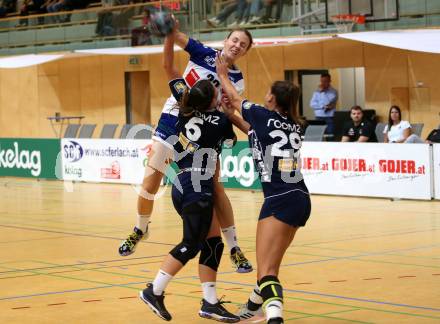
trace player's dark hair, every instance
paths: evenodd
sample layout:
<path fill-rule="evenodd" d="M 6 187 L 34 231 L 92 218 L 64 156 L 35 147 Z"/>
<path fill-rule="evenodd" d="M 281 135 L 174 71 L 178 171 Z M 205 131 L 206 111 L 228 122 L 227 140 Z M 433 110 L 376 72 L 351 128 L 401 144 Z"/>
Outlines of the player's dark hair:
<path fill-rule="evenodd" d="M 227 35 L 226 39 L 229 39 L 231 35 L 235 32 L 241 32 L 245 34 L 249 40 L 249 44 L 246 50 L 248 50 L 252 47 L 253 43 L 253 38 L 251 34 L 247 29 L 241 28 L 236 28 L 232 30 L 231 30 L 229 34 Z"/>
<path fill-rule="evenodd" d="M 361 111 L 363 114 L 363 110 L 360 106 L 356 105 L 350 108 L 350 112 L 354 110 Z"/>
<path fill-rule="evenodd" d="M 400 107 L 396 105 L 392 105 L 389 110 L 388 119 L 388 131 L 390 131 L 392 126 L 393 126 L 393 122 L 391 118 L 391 111 L 394 109 L 398 111 L 399 115 L 399 121 L 401 121 L 401 111 Z"/>
<path fill-rule="evenodd" d="M 331 75 L 329 73 L 325 72 L 321 74 L 321 78 L 324 77 L 326 77 L 330 79 L 331 81 Z"/>
<path fill-rule="evenodd" d="M 300 88 L 289 81 L 275 81 L 271 87 L 271 94 L 274 95 L 276 101 L 277 107 L 281 108 L 282 112 L 286 114 L 291 120 L 298 124 L 303 125 L 304 123 L 299 116 L 297 109 L 297 105 L 300 94 Z"/>
<path fill-rule="evenodd" d="M 182 97 L 179 107 L 180 111 L 185 114 L 190 113 L 196 110 L 200 112 L 206 112 L 210 107 L 215 94 L 215 88 L 209 80 L 200 80 L 190 89 L 185 90 Z"/>

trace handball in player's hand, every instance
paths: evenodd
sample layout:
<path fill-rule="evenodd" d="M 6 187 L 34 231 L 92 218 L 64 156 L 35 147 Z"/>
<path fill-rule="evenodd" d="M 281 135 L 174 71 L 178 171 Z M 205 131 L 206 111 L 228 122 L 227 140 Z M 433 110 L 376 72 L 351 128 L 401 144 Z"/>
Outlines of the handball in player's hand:
<path fill-rule="evenodd" d="M 164 37 L 172 33 L 176 23 L 175 19 L 170 12 L 160 12 L 154 13 L 150 15 L 150 25 L 149 23 L 151 33 L 156 36 L 160 37 Z"/>

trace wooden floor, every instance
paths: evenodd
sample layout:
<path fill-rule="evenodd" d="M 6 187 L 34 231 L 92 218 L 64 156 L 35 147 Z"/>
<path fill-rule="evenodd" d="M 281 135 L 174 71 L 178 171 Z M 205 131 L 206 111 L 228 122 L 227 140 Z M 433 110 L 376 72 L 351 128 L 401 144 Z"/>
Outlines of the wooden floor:
<path fill-rule="evenodd" d="M 64 186 L 62 182 L 0 178 L 0 323 L 161 323 L 137 297 L 138 293 L 155 274 L 162 259 L 176 242 L 180 241 L 181 223 L 173 208 L 168 194 L 156 203 L 150 239 L 141 243 L 135 254 L 128 257 L 120 257 L 117 252 L 120 241 L 130 231 L 134 221 L 136 195 L 132 187 L 127 185 L 77 184 Z M 307 226 L 299 231 L 283 262 L 280 278 L 284 286 L 286 322 L 311 323 L 440 323 L 440 202 L 400 201 L 343 197 L 313 196 L 312 215 Z M 174 318 L 173 323 L 210 323 L 196 315 L 200 306 L 201 290 L 196 274 L 196 262 L 191 262 L 170 284 L 165 301 Z M 231 191 L 227 192 L 233 204 L 241 247 L 255 265 L 255 234 L 256 220 L 262 200 L 261 192 Z M 255 281 L 255 273 L 235 274 L 225 253 L 219 272 L 218 292 L 233 303 L 226 306 L 235 310 L 238 304 L 245 302 Z"/>

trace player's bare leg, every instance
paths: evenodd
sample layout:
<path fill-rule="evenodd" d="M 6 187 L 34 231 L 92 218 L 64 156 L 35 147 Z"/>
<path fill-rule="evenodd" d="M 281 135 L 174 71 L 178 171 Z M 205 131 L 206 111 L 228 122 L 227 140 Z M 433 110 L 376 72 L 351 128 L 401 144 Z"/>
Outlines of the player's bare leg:
<path fill-rule="evenodd" d="M 224 238 L 226 240 L 230 253 L 230 258 L 233 265 L 237 272 L 242 273 L 251 272 L 253 269 L 251 264 L 242 252 L 238 245 L 233 210 L 230 201 L 225 192 L 223 184 L 219 181 L 220 171 L 220 165 L 218 160 L 217 163 L 214 184 L 214 213 L 217 217 L 221 227 Z"/>
<path fill-rule="evenodd" d="M 231 323 L 237 322 L 241 319 L 222 306 L 224 302 L 218 299 L 216 289 L 217 270 L 220 263 L 224 245 L 221 239 L 219 219 L 214 215 L 209 232 L 200 254 L 199 267 L 199 275 L 203 291 L 203 296 L 202 305 L 198 315 L 204 318 L 213 319 L 219 321 Z"/>
<path fill-rule="evenodd" d="M 155 197 L 158 191 L 167 166 L 169 165 L 173 153 L 171 149 L 159 142 L 153 141 L 152 147 L 149 156 L 148 163 L 145 169 L 145 173 L 140 192 L 138 196 L 136 225 L 135 226 L 132 233 L 122 242 L 119 248 L 119 254 L 122 256 L 126 256 L 132 254 L 135 250 L 137 245 L 140 241 L 148 238 L 148 227 L 153 209 Z"/>
<path fill-rule="evenodd" d="M 283 323 L 283 291 L 282 286 L 278 278 L 279 269 L 285 252 L 292 242 L 298 227 L 291 226 L 279 220 L 273 216 L 262 219 L 258 222 L 257 229 L 257 275 L 259 288 L 259 292 L 263 301 L 263 305 L 266 315 L 267 323 L 276 324 Z"/>

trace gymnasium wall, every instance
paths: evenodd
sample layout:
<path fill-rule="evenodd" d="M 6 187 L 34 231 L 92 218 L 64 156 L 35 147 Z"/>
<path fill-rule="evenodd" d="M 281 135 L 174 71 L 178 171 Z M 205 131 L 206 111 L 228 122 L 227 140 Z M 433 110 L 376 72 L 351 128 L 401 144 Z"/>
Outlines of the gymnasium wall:
<path fill-rule="evenodd" d="M 92 56 L 64 59 L 34 67 L 12 70 L 0 69 L 0 137 L 55 137 L 49 121 L 45 118 L 61 111 L 61 115 L 85 115 L 84 123 L 98 123 L 96 137 L 104 123 L 116 123 L 123 124 L 125 120 L 125 104 L 124 71 L 150 71 L 151 118 L 153 125 L 157 122 L 162 106 L 169 94 L 165 75 L 162 69 L 162 59 L 161 54 L 142 56 L 138 65 L 130 65 L 128 56 Z M 423 136 L 440 123 L 440 80 L 435 73 L 440 70 L 440 56 L 399 50 L 340 39 L 320 42 L 280 47 L 262 47 L 251 50 L 249 54 L 238 62 L 246 81 L 245 97 L 257 102 L 263 102 L 264 96 L 272 81 L 284 78 L 284 70 L 313 69 L 327 68 L 331 70 L 348 67 L 365 67 L 365 106 L 376 110 L 382 120 L 386 120 L 390 103 L 398 103 L 404 110 L 404 118 L 414 122 L 425 122 Z M 176 56 L 176 61 L 182 71 L 188 58 L 185 52 L 179 52 Z M 337 87 L 340 83 L 337 76 L 334 81 Z"/>

